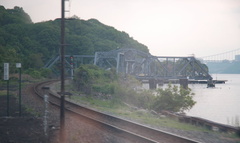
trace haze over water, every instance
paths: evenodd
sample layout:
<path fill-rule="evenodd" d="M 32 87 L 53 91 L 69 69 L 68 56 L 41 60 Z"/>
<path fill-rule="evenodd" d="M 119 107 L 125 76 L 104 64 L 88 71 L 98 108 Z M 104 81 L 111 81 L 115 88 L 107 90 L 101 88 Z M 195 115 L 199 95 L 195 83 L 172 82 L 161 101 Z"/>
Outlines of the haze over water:
<path fill-rule="evenodd" d="M 222 80 L 226 80 L 228 81 L 224 84 L 216 84 L 216 88 L 207 88 L 207 84 L 189 84 L 188 87 L 192 89 L 192 92 L 196 94 L 193 96 L 193 100 L 197 102 L 191 110 L 184 112 L 189 116 L 191 116 L 198 117 L 219 123 L 226 124 L 234 126 L 240 126 L 239 121 L 240 123 L 240 110 L 239 112 L 240 106 L 240 74 L 215 74 L 211 76 L 215 79 Z M 149 89 L 149 85 L 147 84 L 143 84 L 143 88 L 145 89 Z M 161 86 L 157 88 L 163 88 L 167 87 L 167 83 L 163 87 Z M 176 85 L 179 86 L 179 84 Z"/>
<path fill-rule="evenodd" d="M 224 80 L 229 80 L 224 84 L 216 84 L 216 88 L 206 88 L 206 84 L 190 84 L 189 86 L 195 94 L 193 99 L 197 102 L 195 105 L 190 111 L 186 111 L 187 115 L 192 116 L 199 117 L 210 120 L 215 122 L 232 125 L 236 126 L 238 124 L 239 127 L 240 107 L 240 74 L 214 74 L 216 75 L 212 75 L 213 79 Z"/>

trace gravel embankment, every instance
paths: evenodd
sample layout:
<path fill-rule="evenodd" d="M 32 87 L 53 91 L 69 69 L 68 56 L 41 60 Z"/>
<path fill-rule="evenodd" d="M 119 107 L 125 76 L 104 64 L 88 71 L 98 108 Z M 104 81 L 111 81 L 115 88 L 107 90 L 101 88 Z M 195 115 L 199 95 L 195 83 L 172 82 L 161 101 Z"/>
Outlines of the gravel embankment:
<path fill-rule="evenodd" d="M 159 126 L 158 127 L 154 126 L 152 126 L 153 128 L 157 128 L 157 129 L 161 130 L 174 134 L 188 138 L 204 143 L 240 143 L 240 138 L 231 138 L 227 137 L 227 134 L 223 134 L 216 132 L 192 131 L 188 131 L 176 129 L 167 127 L 163 127 Z M 58 86 L 55 84 L 59 84 L 57 83 L 54 84 L 56 85 L 51 85 L 51 90 L 54 92 L 56 92 Z M 146 125 L 148 126 L 152 127 L 150 126 L 152 125 Z M 194 125 L 193 128 L 195 127 Z M 231 136 L 230 134 L 229 136 Z"/>
<path fill-rule="evenodd" d="M 23 89 L 22 99 L 23 105 L 26 107 L 23 113 L 24 117 L 18 118 L 18 105 L 16 99 L 12 98 L 10 103 L 11 107 L 10 110 L 10 114 L 11 118 L 6 118 L 6 97 L 2 96 L 0 100 L 0 117 L 0 132 L 1 136 L 0 138 L 0 142 L 28 143 L 33 142 L 39 143 L 44 142 L 45 138 L 43 122 L 44 108 L 44 103 L 37 97 L 33 95 L 29 85 L 24 91 Z M 124 143 L 128 143 L 129 141 L 113 135 L 109 132 L 105 132 L 100 128 L 87 123 L 87 122 L 76 118 L 66 114 L 66 120 L 65 120 L 67 132 L 66 134 L 68 142 L 75 143 Z M 158 127 L 154 126 L 154 128 L 157 128 L 161 130 L 196 140 L 205 143 L 238 143 L 240 142 L 239 138 L 235 139 L 225 137 L 221 134 L 217 133 L 213 133 L 194 131 L 187 131 L 179 130 L 171 128 L 163 127 Z M 59 143 L 59 113 L 60 113 L 59 109 L 49 106 L 48 119 L 48 136 L 52 138 L 49 139 L 51 143 Z M 29 114 L 25 111 L 31 111 L 32 115 Z M 50 90 L 54 90 L 53 86 Z"/>

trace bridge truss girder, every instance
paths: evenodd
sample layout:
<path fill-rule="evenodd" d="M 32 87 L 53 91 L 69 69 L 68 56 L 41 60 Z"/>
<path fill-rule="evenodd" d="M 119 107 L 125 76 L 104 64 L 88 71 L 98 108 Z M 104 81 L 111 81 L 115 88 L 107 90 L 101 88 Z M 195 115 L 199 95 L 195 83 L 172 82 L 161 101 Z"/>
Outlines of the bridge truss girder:
<path fill-rule="evenodd" d="M 208 74 L 208 68 L 193 56 L 187 57 L 177 57 L 155 56 L 150 55 L 152 54 L 147 53 L 134 49 L 127 49 L 124 48 L 120 49 L 114 50 L 107 52 L 96 52 L 95 55 L 65 55 L 66 69 L 69 71 L 74 68 L 78 67 L 81 64 L 87 64 L 82 61 L 87 58 L 88 64 L 94 64 L 102 68 L 106 69 L 111 68 L 115 68 L 117 73 L 120 73 L 133 75 L 140 79 L 155 79 L 159 80 L 170 79 L 180 79 L 184 78 L 195 79 L 204 79 L 208 80 L 213 78 Z M 53 68 L 55 64 L 59 62 L 59 56 L 56 56 L 49 61 L 45 66 L 45 68 Z M 70 56 L 74 57 L 74 67 L 71 66 L 70 61 Z"/>
<path fill-rule="evenodd" d="M 94 62 L 94 56 L 92 55 L 65 55 L 65 68 L 67 73 L 69 72 L 71 75 L 71 77 L 73 73 L 73 69 L 77 67 L 82 64 L 93 64 Z M 60 55 L 56 56 L 49 60 L 48 63 L 45 64 L 44 68 L 46 68 L 50 69 L 57 74 L 59 74 L 60 58 L 59 56 Z M 71 61 L 70 57 L 74 58 L 72 60 L 74 61 Z"/>
<path fill-rule="evenodd" d="M 149 68 L 148 75 L 145 75 L 149 78 L 151 77 L 155 79 L 180 79 L 184 78 L 193 79 L 211 79 L 211 77 L 208 72 L 207 67 L 206 67 L 202 64 L 194 57 L 174 57 L 154 56 L 148 61 L 151 61 L 149 65 L 148 64 Z M 138 77 L 141 78 L 141 76 Z"/>
<path fill-rule="evenodd" d="M 189 57 L 171 57 L 157 56 L 153 56 L 148 53 L 146 53 L 133 49 L 120 49 L 107 52 L 97 52 L 95 55 L 95 60 L 94 64 L 103 68 L 112 68 L 112 67 L 116 68 L 116 71 L 121 73 L 134 75 L 140 79 L 180 79 L 184 78 L 195 79 L 211 79 L 211 76 L 209 75 L 207 67 L 202 64 L 193 56 Z"/>
<path fill-rule="evenodd" d="M 95 53 L 95 57 L 94 64 L 100 67 L 105 68 L 116 68 L 116 72 L 118 73 L 135 74 L 137 69 L 144 64 L 144 59 L 145 59 L 150 56 L 152 56 L 148 53 L 145 53 L 135 49 L 119 49 L 108 52 L 97 52 Z"/>

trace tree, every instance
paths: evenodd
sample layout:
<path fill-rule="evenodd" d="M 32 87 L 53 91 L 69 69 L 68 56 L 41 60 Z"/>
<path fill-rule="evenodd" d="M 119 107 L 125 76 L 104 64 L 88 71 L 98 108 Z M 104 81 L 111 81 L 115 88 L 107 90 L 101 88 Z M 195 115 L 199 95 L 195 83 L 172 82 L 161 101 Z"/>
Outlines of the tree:
<path fill-rule="evenodd" d="M 0 75 L 3 75 L 3 63 L 9 63 L 10 65 L 9 70 L 10 68 L 10 73 L 12 73 L 16 71 L 15 64 L 15 63 L 20 62 L 21 62 L 18 57 L 18 55 L 16 51 L 13 47 L 7 47 L 7 48 L 0 45 L 0 64 L 1 62 L 0 67 Z M 1 76 L 0 79 L 2 78 Z"/>
<path fill-rule="evenodd" d="M 156 111 L 161 111 L 166 110 L 176 112 L 184 112 L 182 111 L 188 110 L 192 108 L 196 102 L 193 99 L 193 93 L 191 93 L 191 89 L 189 88 L 185 89 L 182 87 L 179 88 L 179 87 L 175 85 L 173 86 L 170 84 L 167 85 L 169 86 L 165 89 L 160 88 L 160 89 L 157 90 L 156 100 L 155 98 L 152 108 Z"/>
<path fill-rule="evenodd" d="M 114 93 L 114 90 L 113 81 L 117 79 L 117 74 L 116 76 L 115 71 L 109 70 L 104 70 L 94 65 L 82 65 L 76 70 L 75 71 L 75 75 L 74 82 L 77 89 L 87 94 L 92 94 L 92 92 L 97 92 L 105 95 Z"/>
<path fill-rule="evenodd" d="M 44 63 L 43 65 L 42 56 L 44 56 L 40 53 L 38 54 L 30 54 L 28 64 L 29 68 L 40 69 L 42 66 L 43 68 Z"/>
<path fill-rule="evenodd" d="M 48 21 L 36 23 L 32 23 L 31 19 L 28 14 L 24 12 L 23 8 L 19 7 L 15 7 L 12 9 L 6 9 L 2 6 L 0 6 L 0 52 L 1 62 L 0 68 L 3 64 L 3 62 L 13 62 L 17 61 L 22 63 L 24 69 L 32 68 L 35 70 L 39 69 L 52 58 L 59 55 L 60 39 L 60 21 L 57 19 L 53 21 Z M 108 51 L 123 47 L 139 49 L 145 51 L 149 51 L 145 45 L 139 43 L 128 35 L 127 33 L 116 30 L 114 27 L 108 26 L 102 23 L 95 19 L 86 20 L 82 20 L 76 16 L 66 21 L 66 45 L 65 54 L 88 55 L 92 55 L 96 52 L 103 51 Z M 0 73 L 2 73 L 2 69 L 0 69 Z M 11 59 L 7 58 L 10 57 Z"/>

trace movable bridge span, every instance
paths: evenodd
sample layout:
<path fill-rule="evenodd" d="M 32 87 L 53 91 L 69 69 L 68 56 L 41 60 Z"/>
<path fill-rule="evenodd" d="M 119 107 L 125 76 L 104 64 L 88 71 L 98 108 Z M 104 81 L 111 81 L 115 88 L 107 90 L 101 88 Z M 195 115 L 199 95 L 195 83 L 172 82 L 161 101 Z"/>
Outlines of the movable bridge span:
<path fill-rule="evenodd" d="M 114 50 L 107 52 L 96 52 L 95 55 L 66 55 L 65 57 L 66 68 L 68 71 L 73 71 L 73 69 L 81 64 L 93 64 L 105 69 L 115 68 L 117 73 L 133 75 L 138 79 L 145 80 L 152 80 L 150 79 L 159 80 L 186 79 L 195 80 L 211 80 L 212 78 L 208 72 L 208 67 L 204 64 L 203 64 L 193 56 L 182 57 L 160 56 L 154 56 L 148 53 L 144 52 L 134 49 L 129 49 L 124 48 L 120 49 Z M 59 56 L 56 56 L 48 62 L 45 66 L 45 68 L 49 68 L 54 69 L 53 67 L 59 62 Z M 70 72 L 68 73 L 74 73 Z"/>

